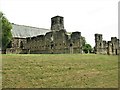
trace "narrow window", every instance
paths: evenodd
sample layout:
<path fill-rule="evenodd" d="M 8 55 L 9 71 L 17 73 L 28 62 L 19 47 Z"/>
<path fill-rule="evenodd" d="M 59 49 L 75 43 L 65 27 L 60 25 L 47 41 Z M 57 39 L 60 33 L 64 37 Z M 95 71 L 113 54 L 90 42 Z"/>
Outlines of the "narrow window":
<path fill-rule="evenodd" d="M 20 44 L 20 48 L 23 48 L 23 42 L 21 40 Z"/>
<path fill-rule="evenodd" d="M 54 45 L 52 44 L 51 44 L 51 48 L 52 50 Z"/>

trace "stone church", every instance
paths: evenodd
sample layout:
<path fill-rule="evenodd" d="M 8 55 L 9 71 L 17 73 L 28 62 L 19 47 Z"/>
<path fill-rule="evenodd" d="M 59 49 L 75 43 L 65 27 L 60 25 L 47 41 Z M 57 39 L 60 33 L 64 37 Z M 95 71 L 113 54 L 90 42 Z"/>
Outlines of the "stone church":
<path fill-rule="evenodd" d="M 67 32 L 65 28 L 64 27 L 64 17 L 60 16 L 56 16 L 51 18 L 51 28 L 49 29 L 39 28 L 33 27 L 22 25 L 12 24 L 12 34 L 13 38 L 11 42 L 11 47 L 9 48 L 7 48 L 6 53 L 25 54 L 25 53 L 36 54 L 52 54 L 63 53 L 61 54 L 68 53 L 82 53 L 83 51 L 83 45 L 85 45 L 85 39 L 81 34 L 81 32 Z"/>

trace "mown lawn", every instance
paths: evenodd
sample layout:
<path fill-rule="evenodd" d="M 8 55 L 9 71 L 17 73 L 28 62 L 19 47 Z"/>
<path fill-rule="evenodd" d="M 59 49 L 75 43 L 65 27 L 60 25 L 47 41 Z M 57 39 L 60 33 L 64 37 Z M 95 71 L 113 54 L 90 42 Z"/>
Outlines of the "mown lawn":
<path fill-rule="evenodd" d="M 84 55 L 76 54 L 10 54 L 6 55 L 2 55 L 2 66 L 3 70 L 2 75 L 2 87 L 5 88 L 117 88 L 118 86 L 118 56 L 99 55 L 89 54 Z"/>

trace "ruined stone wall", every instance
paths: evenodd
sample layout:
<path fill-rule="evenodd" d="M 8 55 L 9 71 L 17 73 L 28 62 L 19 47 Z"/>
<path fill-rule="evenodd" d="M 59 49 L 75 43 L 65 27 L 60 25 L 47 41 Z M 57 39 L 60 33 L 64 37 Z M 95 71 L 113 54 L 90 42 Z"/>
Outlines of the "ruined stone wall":
<path fill-rule="evenodd" d="M 112 54 L 117 55 L 119 54 L 119 39 L 116 38 L 118 37 L 111 37 L 112 50 Z"/>
<path fill-rule="evenodd" d="M 105 42 L 107 41 L 102 40 L 102 34 L 95 34 L 95 53 L 98 54 L 103 54 L 114 55 L 118 55 L 120 53 L 119 46 L 119 39 L 116 38 L 118 37 L 111 37 L 111 41 Z"/>
<path fill-rule="evenodd" d="M 12 48 L 24 48 L 25 47 L 26 39 L 24 38 L 13 38 L 12 41 Z"/>
<path fill-rule="evenodd" d="M 112 51 L 112 45 L 111 41 L 108 41 L 108 48 L 107 53 L 108 55 L 112 55 L 113 54 Z"/>
<path fill-rule="evenodd" d="M 67 43 L 68 39 L 66 33 L 66 31 L 62 30 L 54 32 L 53 31 L 53 35 L 52 38 L 53 36 L 53 41 L 52 42 L 54 43 L 53 47 L 54 45 L 53 49 L 55 53 L 66 53 L 68 48 L 67 45 L 68 47 L 68 41 Z"/>
<path fill-rule="evenodd" d="M 73 48 L 73 52 L 71 53 L 81 53 L 82 46 L 81 37 L 81 32 L 73 32 L 71 35 L 71 39 L 70 44 L 73 45 L 69 47 L 72 48 Z"/>
<path fill-rule="evenodd" d="M 29 53 L 41 53 L 42 50 L 45 50 L 45 39 L 44 35 L 38 35 L 40 36 L 29 38 L 27 38 L 26 49 L 29 49 Z"/>
<path fill-rule="evenodd" d="M 103 39 L 102 41 L 103 37 L 102 39 L 102 34 L 95 34 L 95 53 L 98 54 L 102 54 L 103 52 Z"/>
<path fill-rule="evenodd" d="M 27 49 L 29 49 L 30 53 L 80 53 L 81 49 L 80 51 L 82 45 L 80 44 L 82 44 L 81 41 L 81 33 L 79 32 L 73 32 L 70 37 L 69 39 L 68 36 L 69 35 L 67 35 L 65 30 L 61 30 L 59 31 L 49 32 L 44 35 L 36 36 L 38 37 L 27 38 L 26 50 Z"/>
<path fill-rule="evenodd" d="M 81 37 L 81 32 L 72 32 L 69 36 L 64 28 L 64 18 L 60 16 L 56 16 L 51 18 L 51 32 L 48 32 L 44 35 L 40 35 L 33 37 L 27 37 L 26 39 L 22 39 L 18 38 L 13 40 L 13 42 L 12 47 L 14 48 L 13 52 L 15 53 L 16 51 L 14 51 L 16 47 L 16 50 L 18 50 L 17 54 L 18 53 L 22 51 L 19 50 L 24 50 L 29 51 L 26 53 L 37 53 L 35 54 L 40 53 L 62 53 L 60 54 L 67 53 L 82 53 L 82 49 L 83 43 L 85 40 L 84 41 L 82 35 Z"/>
<path fill-rule="evenodd" d="M 19 48 L 7 48 L 6 50 L 6 54 L 12 54 L 10 53 L 15 54 L 27 54 L 28 52 L 28 50 Z"/>
<path fill-rule="evenodd" d="M 7 54 L 12 53 L 16 54 L 15 53 L 17 54 L 22 53 L 27 53 L 27 49 L 26 51 L 25 49 L 27 41 L 26 38 L 13 38 L 12 41 L 12 47 L 11 48 L 7 48 L 6 51 Z"/>
<path fill-rule="evenodd" d="M 107 50 L 108 46 L 106 41 L 104 39 L 103 41 L 103 50 L 102 54 L 107 54 Z"/>

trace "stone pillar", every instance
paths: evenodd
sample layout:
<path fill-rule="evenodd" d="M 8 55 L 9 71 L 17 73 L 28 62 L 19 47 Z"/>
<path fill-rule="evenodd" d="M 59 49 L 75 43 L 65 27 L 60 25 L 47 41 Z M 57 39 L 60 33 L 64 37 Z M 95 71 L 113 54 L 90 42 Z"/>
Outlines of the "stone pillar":
<path fill-rule="evenodd" d="M 117 38 L 115 37 L 111 37 L 112 49 L 112 54 L 115 55 L 117 54 Z"/>
<path fill-rule="evenodd" d="M 119 43 L 119 39 L 117 39 L 117 53 L 115 54 L 119 55 L 120 54 Z"/>
<path fill-rule="evenodd" d="M 107 51 L 108 55 L 112 55 L 112 45 L 111 41 L 108 41 L 108 53 Z"/>
<path fill-rule="evenodd" d="M 103 41 L 103 54 L 107 54 L 107 42 L 105 41 Z"/>

